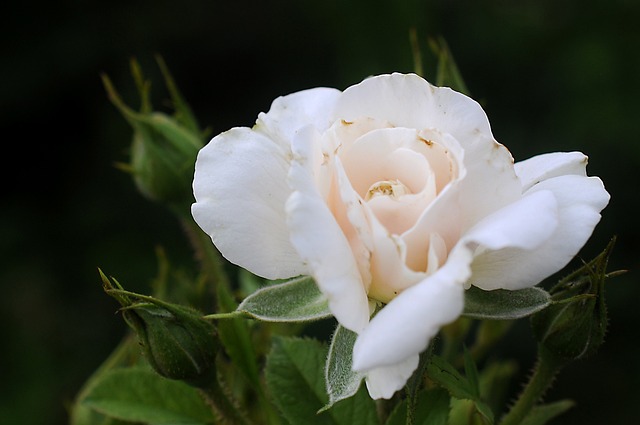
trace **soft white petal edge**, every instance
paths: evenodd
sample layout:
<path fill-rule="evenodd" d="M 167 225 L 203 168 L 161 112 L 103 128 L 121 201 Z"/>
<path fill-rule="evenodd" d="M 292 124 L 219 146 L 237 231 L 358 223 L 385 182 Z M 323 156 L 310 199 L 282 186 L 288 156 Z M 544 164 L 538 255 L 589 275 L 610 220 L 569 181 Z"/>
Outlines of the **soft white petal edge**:
<path fill-rule="evenodd" d="M 290 185 L 294 191 L 286 201 L 286 213 L 291 242 L 307 266 L 322 293 L 327 297 L 331 312 L 344 327 L 357 333 L 362 332 L 369 320 L 369 304 L 364 285 L 353 253 L 346 237 L 318 190 L 313 173 L 314 167 L 314 147 L 317 147 L 318 133 L 308 126 L 299 132 L 293 144 L 293 156 L 288 176 Z"/>
<path fill-rule="evenodd" d="M 419 355 L 415 355 L 410 357 L 401 363 L 390 366 L 381 367 L 370 370 L 365 377 L 365 382 L 370 396 L 374 399 L 390 399 L 396 391 L 400 390 L 406 383 L 416 369 L 419 363 Z"/>
<path fill-rule="evenodd" d="M 286 182 L 288 163 L 286 152 L 270 139 L 247 128 L 234 128 L 217 136 L 199 152 L 195 167 L 193 188 L 196 201 L 192 206 L 192 214 L 196 222 L 211 238 L 215 245 L 225 258 L 257 275 L 270 279 L 285 278 L 305 274 L 307 270 L 291 243 L 285 217 L 284 205 L 291 191 Z"/>
<path fill-rule="evenodd" d="M 558 226 L 558 205 L 555 197 L 551 191 L 541 191 L 524 197 L 519 200 L 500 209 L 483 219 L 462 236 L 460 243 L 468 245 L 475 244 L 481 249 L 485 248 L 495 250 L 507 247 L 516 247 L 524 249 L 535 249 L 543 243 L 551 236 Z"/>
<path fill-rule="evenodd" d="M 537 184 L 526 193 L 525 199 L 543 192 L 553 193 L 558 205 L 558 226 L 551 236 L 542 244 L 532 250 L 523 249 L 518 247 L 507 247 L 493 251 L 487 251 L 476 257 L 472 265 L 474 285 L 486 290 L 501 288 L 508 289 L 519 289 L 534 285 L 566 266 L 588 240 L 600 218 L 600 212 L 608 203 L 609 195 L 598 177 L 585 177 L 578 175 L 569 175 L 549 179 Z"/>
<path fill-rule="evenodd" d="M 588 161 L 588 157 L 580 152 L 557 152 L 539 155 L 518 162 L 514 165 L 516 174 L 521 181 L 523 192 L 540 182 L 554 177 L 558 177 L 564 175 L 577 175 L 586 176 L 586 168 Z"/>
<path fill-rule="evenodd" d="M 441 327 L 453 321 L 461 315 L 464 305 L 464 290 L 462 284 L 469 276 L 469 256 L 462 256 L 455 261 L 449 262 L 434 274 L 421 282 L 405 290 L 381 310 L 358 337 L 354 346 L 353 359 L 353 370 L 366 372 L 376 368 L 398 365 L 419 354 L 428 346 L 429 342 L 438 332 Z"/>
<path fill-rule="evenodd" d="M 330 115 L 341 93 L 338 89 L 320 87 L 297 92 L 276 98 L 267 113 L 260 113 L 253 130 L 264 133 L 285 149 L 289 148 L 298 130 L 310 124 L 322 131 L 327 129 L 331 123 Z"/>
<path fill-rule="evenodd" d="M 435 128 L 444 133 L 449 133 L 459 140 L 465 140 L 480 133 L 492 139 L 489 121 L 482 107 L 472 99 L 447 87 L 435 87 L 416 74 L 406 74 L 395 73 L 371 77 L 346 89 L 337 101 L 334 116 L 335 120 L 343 119 L 350 121 L 363 117 L 368 117 L 387 121 L 395 126 L 419 129 Z"/>

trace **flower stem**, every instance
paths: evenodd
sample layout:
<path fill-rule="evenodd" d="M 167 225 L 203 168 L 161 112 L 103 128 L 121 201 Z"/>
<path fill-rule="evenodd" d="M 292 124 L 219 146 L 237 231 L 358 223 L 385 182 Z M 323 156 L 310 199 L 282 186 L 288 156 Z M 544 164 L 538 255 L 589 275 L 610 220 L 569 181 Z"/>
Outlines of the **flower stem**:
<path fill-rule="evenodd" d="M 550 352 L 541 345 L 538 351 L 538 360 L 536 366 L 532 375 L 524 390 L 510 410 L 501 420 L 500 425 L 520 425 L 535 405 L 542 398 L 544 394 L 550 387 L 559 371 L 567 362 Z"/>
<path fill-rule="evenodd" d="M 231 311 L 233 312 L 225 313 L 215 313 L 206 315 L 202 317 L 202 318 L 206 320 L 210 320 L 231 319 L 241 317 L 245 314 L 244 313 L 240 311 Z"/>
<path fill-rule="evenodd" d="M 212 408 L 217 421 L 221 424 L 236 425 L 253 425 L 251 421 L 231 402 L 217 380 L 213 380 L 210 385 L 204 388 L 199 388 L 201 395 Z"/>
<path fill-rule="evenodd" d="M 228 277 L 223 268 L 223 259 L 215 247 L 207 234 L 203 232 L 190 216 L 181 215 L 180 217 L 182 224 L 195 252 L 196 258 L 200 261 L 202 269 L 213 284 L 220 284 L 229 286 L 229 282 Z"/>
<path fill-rule="evenodd" d="M 433 350 L 433 344 L 431 344 L 425 351 L 420 354 L 420 360 L 417 369 L 409 380 L 406 387 L 407 405 L 406 425 L 413 425 L 416 423 L 415 418 L 415 413 L 417 406 L 418 393 L 424 381 L 424 374 Z"/>

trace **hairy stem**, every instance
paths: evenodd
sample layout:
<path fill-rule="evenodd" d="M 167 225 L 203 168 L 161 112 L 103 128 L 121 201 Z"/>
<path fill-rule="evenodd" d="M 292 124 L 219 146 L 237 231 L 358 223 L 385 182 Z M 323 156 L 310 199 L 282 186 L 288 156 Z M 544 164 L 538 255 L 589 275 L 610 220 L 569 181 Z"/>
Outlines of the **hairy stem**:
<path fill-rule="evenodd" d="M 510 410 L 501 420 L 500 425 L 516 425 L 521 424 L 533 407 L 540 401 L 544 394 L 550 387 L 562 367 L 566 364 L 565 360 L 559 358 L 541 346 L 538 352 L 538 361 L 531 377 L 524 390 Z"/>
<path fill-rule="evenodd" d="M 251 421 L 231 402 L 217 380 L 213 380 L 210 385 L 205 388 L 198 388 L 202 396 L 211 407 L 218 423 L 232 425 L 253 425 Z"/>

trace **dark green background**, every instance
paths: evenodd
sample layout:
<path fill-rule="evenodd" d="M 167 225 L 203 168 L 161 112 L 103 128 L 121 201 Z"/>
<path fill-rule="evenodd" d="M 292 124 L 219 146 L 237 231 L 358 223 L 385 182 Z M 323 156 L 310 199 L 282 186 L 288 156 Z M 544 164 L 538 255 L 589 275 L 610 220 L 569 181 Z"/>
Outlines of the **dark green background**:
<path fill-rule="evenodd" d="M 216 133 L 237 125 L 251 125 L 259 111 L 265 111 L 276 96 L 314 86 L 346 87 L 372 74 L 413 70 L 408 37 L 409 27 L 416 26 L 420 37 L 443 35 L 448 41 L 473 97 L 483 102 L 497 139 L 509 147 L 517 161 L 542 152 L 580 150 L 590 155 L 589 173 L 601 176 L 613 197 L 601 223 L 583 252 L 585 258 L 597 253 L 614 233 L 620 237 L 611 266 L 632 271 L 610 283 L 608 290 L 611 322 L 608 339 L 596 357 L 573 364 L 560 377 L 548 399 L 574 398 L 579 406 L 556 422 L 568 424 L 632 423 L 636 417 L 640 380 L 637 307 L 638 224 L 640 52 L 640 1 L 621 1 L 366 1 L 176 1 L 102 1 L 15 2 L 1 7 L 0 118 L 2 133 L 2 207 L 0 211 L 0 285 L 0 422 L 10 424 L 61 424 L 67 421 L 65 408 L 88 375 L 110 351 L 126 330 L 113 301 L 103 294 L 95 268 L 99 266 L 133 289 L 145 290 L 156 269 L 155 246 L 164 245 L 174 263 L 189 264 L 190 252 L 179 227 L 169 213 L 139 196 L 127 175 L 113 168 L 114 161 L 125 161 L 131 130 L 105 96 L 99 73 L 106 72 L 131 104 L 136 99 L 127 61 L 136 56 L 155 83 L 158 106 L 165 96 L 153 55 L 162 54 L 201 123 Z M 505 354 L 520 356 L 526 374 L 534 345 L 524 321 L 503 347 Z"/>

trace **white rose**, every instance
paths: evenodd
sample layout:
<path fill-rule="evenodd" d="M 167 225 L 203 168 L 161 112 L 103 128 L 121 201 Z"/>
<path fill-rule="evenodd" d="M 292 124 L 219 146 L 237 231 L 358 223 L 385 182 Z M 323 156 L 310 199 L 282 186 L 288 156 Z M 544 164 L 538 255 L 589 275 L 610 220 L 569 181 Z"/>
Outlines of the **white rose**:
<path fill-rule="evenodd" d="M 358 334 L 353 355 L 353 369 L 365 373 L 368 390 L 372 398 L 388 398 L 401 388 L 418 365 L 418 356 L 442 326 L 455 320 L 464 310 L 464 289 L 474 285 L 482 289 L 518 289 L 532 286 L 566 265 L 589 238 L 610 198 L 599 178 L 586 176 L 587 157 L 579 152 L 543 154 L 514 165 L 510 152 L 493 138 L 486 115 L 477 102 L 450 89 L 434 87 L 417 75 L 392 74 L 370 78 L 341 92 L 327 87 L 308 90 L 275 99 L 268 113 L 261 113 L 253 128 L 234 128 L 215 137 L 198 155 L 194 183 L 193 217 L 228 260 L 268 280 L 308 274 L 313 276 L 339 323 Z M 383 306 L 370 321 L 375 306 Z"/>

